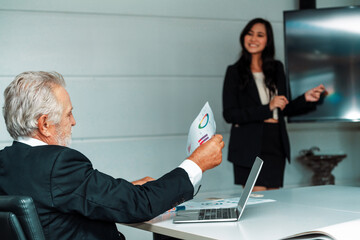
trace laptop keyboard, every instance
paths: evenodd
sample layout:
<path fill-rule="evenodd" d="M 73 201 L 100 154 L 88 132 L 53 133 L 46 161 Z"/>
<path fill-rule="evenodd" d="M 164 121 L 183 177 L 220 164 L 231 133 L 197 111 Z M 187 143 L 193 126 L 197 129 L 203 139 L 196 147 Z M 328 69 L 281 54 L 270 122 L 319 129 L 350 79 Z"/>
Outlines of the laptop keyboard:
<path fill-rule="evenodd" d="M 221 208 L 219 209 L 201 209 L 200 212 L 199 216 L 199 220 L 214 219 L 224 219 L 233 218 L 234 216 L 234 209 L 230 208 Z"/>

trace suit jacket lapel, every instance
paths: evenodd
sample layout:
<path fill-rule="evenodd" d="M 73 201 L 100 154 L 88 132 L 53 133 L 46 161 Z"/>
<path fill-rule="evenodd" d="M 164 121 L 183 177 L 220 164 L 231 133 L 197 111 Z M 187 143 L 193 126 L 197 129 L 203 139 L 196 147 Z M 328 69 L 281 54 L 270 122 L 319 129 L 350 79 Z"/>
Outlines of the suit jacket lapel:
<path fill-rule="evenodd" d="M 254 101 L 260 105 L 261 105 L 261 102 L 257 87 L 255 83 L 255 80 L 252 78 L 251 78 L 248 86 L 248 90 L 249 94 Z"/>

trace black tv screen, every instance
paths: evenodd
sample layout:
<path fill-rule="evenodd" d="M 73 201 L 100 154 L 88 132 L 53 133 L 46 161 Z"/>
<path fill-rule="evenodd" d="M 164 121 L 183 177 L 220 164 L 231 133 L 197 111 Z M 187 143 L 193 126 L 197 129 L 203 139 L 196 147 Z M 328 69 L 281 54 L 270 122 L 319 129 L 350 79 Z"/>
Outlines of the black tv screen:
<path fill-rule="evenodd" d="M 326 96 L 322 96 L 315 111 L 305 114 L 288 118 L 288 122 L 317 122 L 321 121 L 354 122 L 360 121 L 360 6 L 355 7 L 316 9 L 305 10 L 287 11 L 284 12 L 285 56 L 285 65 L 288 82 L 288 90 L 291 90 L 291 97 L 295 98 L 310 89 L 320 84 L 324 84 L 328 92 Z"/>

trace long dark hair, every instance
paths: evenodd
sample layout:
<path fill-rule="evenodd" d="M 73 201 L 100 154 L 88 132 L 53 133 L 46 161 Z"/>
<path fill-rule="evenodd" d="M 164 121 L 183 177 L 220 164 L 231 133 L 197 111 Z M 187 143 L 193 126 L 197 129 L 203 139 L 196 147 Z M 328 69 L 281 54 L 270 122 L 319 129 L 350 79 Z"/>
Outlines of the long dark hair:
<path fill-rule="evenodd" d="M 274 79 L 275 63 L 274 54 L 275 56 L 275 50 L 273 32 L 270 22 L 264 19 L 260 18 L 255 18 L 248 23 L 243 30 L 240 36 L 240 42 L 242 49 L 240 58 L 237 63 L 238 68 L 243 80 L 240 84 L 240 87 L 245 88 L 252 78 L 251 66 L 252 56 L 246 49 L 244 43 L 244 38 L 255 24 L 260 23 L 264 25 L 266 30 L 267 39 L 267 43 L 261 55 L 262 61 L 262 69 L 265 76 L 265 85 L 269 88 L 270 92 L 270 96 L 274 96 L 276 89 L 276 79 Z"/>

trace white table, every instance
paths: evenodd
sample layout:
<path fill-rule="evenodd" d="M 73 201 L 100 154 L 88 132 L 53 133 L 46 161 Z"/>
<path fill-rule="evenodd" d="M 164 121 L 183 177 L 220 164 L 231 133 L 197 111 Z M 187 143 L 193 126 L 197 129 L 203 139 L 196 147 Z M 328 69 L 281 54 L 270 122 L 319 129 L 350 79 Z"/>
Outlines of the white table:
<path fill-rule="evenodd" d="M 199 240 L 210 239 L 220 239 L 224 240 L 237 239 L 242 239 L 261 240 L 266 239 L 270 240 L 280 239 L 294 234 L 360 218 L 360 188 L 356 187 L 332 186 L 318 186 L 312 187 L 285 189 L 261 192 L 256 193 L 262 194 L 264 199 L 273 199 L 277 201 L 247 206 L 239 222 L 219 223 L 172 224 L 172 219 L 175 213 L 165 213 L 147 222 L 127 225 L 139 229 L 183 239 Z M 239 197 L 238 189 L 219 192 L 212 192 L 202 193 L 194 199 L 198 201 L 203 201 L 208 197 L 222 197 L 226 198 Z"/>

